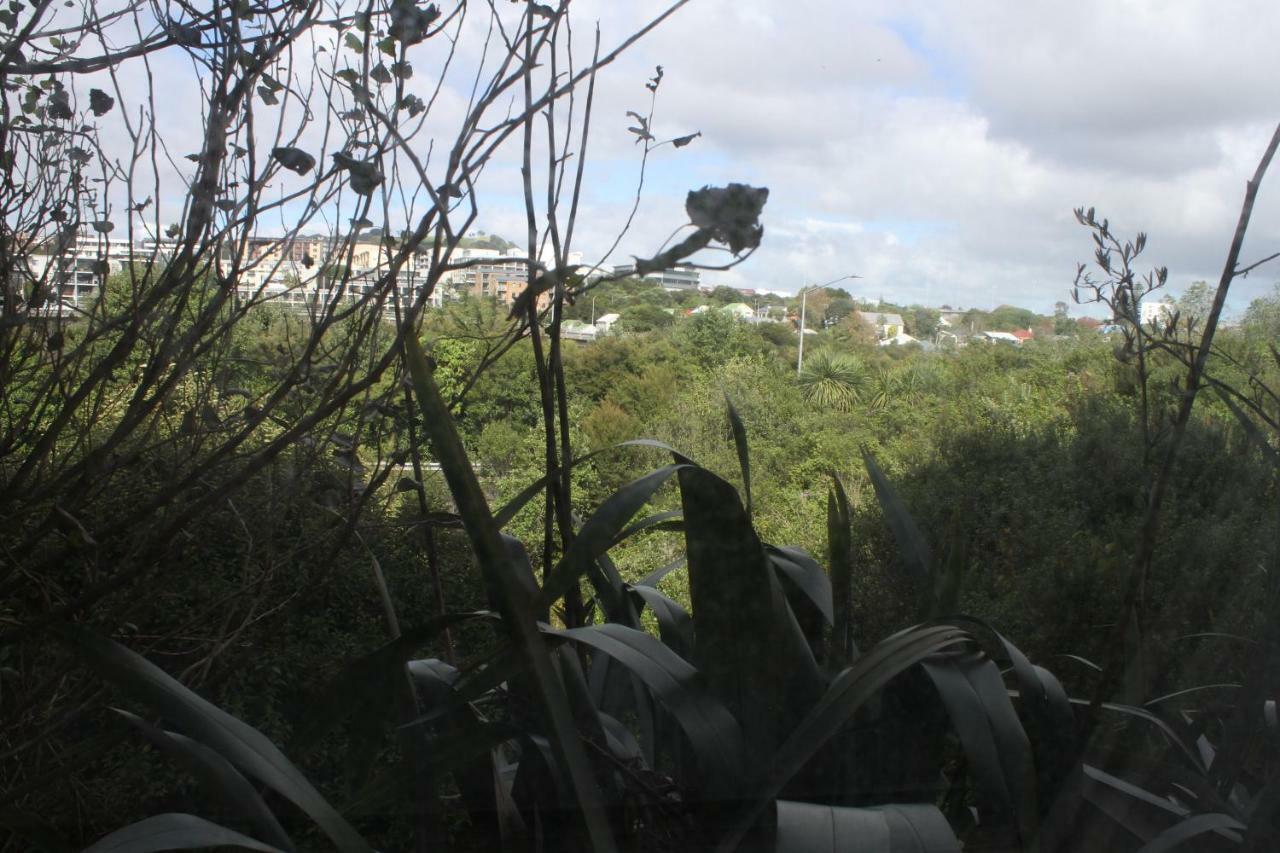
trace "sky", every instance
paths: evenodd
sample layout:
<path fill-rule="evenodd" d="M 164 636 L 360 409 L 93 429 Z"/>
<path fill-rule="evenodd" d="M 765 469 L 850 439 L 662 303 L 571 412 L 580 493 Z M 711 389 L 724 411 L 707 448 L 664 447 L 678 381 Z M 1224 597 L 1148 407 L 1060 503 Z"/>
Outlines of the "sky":
<path fill-rule="evenodd" d="M 854 274 L 840 285 L 861 298 L 968 308 L 1012 304 L 1049 314 L 1058 300 L 1069 301 L 1077 264 L 1092 258 L 1091 237 L 1072 215 L 1075 207 L 1095 207 L 1121 236 L 1149 235 L 1144 263 L 1169 267 L 1168 293 L 1175 296 L 1195 280 L 1218 281 L 1246 185 L 1280 116 L 1280 55 L 1273 43 L 1280 26 L 1280 5 L 1273 2 L 972 0 L 693 0 L 599 74 L 576 243 L 590 261 L 599 260 L 626 222 L 636 194 L 641 156 L 627 111 L 653 112 L 653 131 L 661 139 L 701 132 L 687 148 L 659 147 L 649 156 L 638 213 L 609 262 L 652 256 L 686 218 L 683 207 L 688 190 L 733 182 L 769 187 L 763 244 L 750 259 L 729 271 L 704 273 L 705 283 L 788 291 Z M 199 81 L 187 59 L 155 57 L 159 120 L 173 157 L 171 171 L 188 168 L 181 155 L 200 146 Z M 525 231 L 517 145 L 497 154 L 481 181 L 476 227 L 518 241 Z M 484 34 L 483 15 L 470 15 L 425 135 L 445 140 L 464 112 Z M 598 20 L 604 47 L 616 44 L 669 4 L 647 0 L 570 0 L 579 54 L 590 46 L 591 27 Z M 1243 261 L 1280 251 L 1280 163 L 1259 196 Z M 1280 279 L 1280 263 L 1233 283 L 1227 314 L 1236 316 Z M 436 83 L 432 63 L 445 44 L 438 41 L 415 47 L 413 87 L 426 98 Z M 333 50 L 298 49 L 295 66 L 344 58 L 336 32 L 323 31 Z M 181 182 L 168 179 L 159 202 L 162 221 L 170 221 L 183 197 Z M 143 87 L 146 73 L 137 63 L 119 70 L 125 89 Z M 321 155 L 321 129 L 313 124 L 298 143 Z M 659 64 L 665 73 L 653 104 L 644 85 Z M 1100 315 L 1101 309 L 1071 306 L 1073 313 Z"/>
<path fill-rule="evenodd" d="M 603 243 L 629 207 L 638 163 L 625 111 L 647 105 L 644 82 L 658 63 L 665 69 L 653 120 L 660 139 L 700 130 L 703 135 L 685 149 L 660 148 L 650 159 L 640 215 L 618 254 L 648 255 L 680 221 L 687 189 L 733 181 L 769 187 L 764 243 L 752 258 L 730 272 L 705 274 L 707 283 L 788 290 L 853 273 L 863 278 L 842 284 L 859 297 L 983 308 L 1006 302 L 1049 313 L 1057 300 L 1068 300 L 1077 264 L 1093 255 L 1089 234 L 1074 219 L 1073 208 L 1095 206 L 1122 236 L 1147 231 L 1150 266 L 1168 265 L 1171 295 L 1196 280 L 1218 281 L 1245 188 L 1280 116 L 1280 55 L 1273 43 L 1280 26 L 1280 4 L 1257 2 L 995 2 L 883 2 L 695 0 L 602 76 L 590 162 L 582 248 Z M 1280 170 L 1260 194 L 1243 257 L 1246 261 L 1280 250 Z M 622 32 L 657 4 L 575 1 L 579 21 L 599 17 L 605 35 Z M 1234 284 L 1228 312 L 1238 313 L 1280 279 L 1280 268 L 1263 268 Z M 509 236 L 522 232 L 521 210 L 487 210 L 481 226 Z"/>

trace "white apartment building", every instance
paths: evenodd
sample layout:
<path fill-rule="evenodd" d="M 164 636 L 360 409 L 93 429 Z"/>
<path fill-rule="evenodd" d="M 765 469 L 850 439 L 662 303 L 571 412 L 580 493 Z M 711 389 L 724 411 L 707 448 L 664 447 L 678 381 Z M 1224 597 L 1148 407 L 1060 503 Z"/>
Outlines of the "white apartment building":
<path fill-rule="evenodd" d="M 642 277 L 648 281 L 653 281 L 661 285 L 666 291 L 690 291 L 698 289 L 700 281 L 700 269 L 684 265 L 676 265 L 673 269 L 646 274 Z M 614 272 L 622 276 L 634 275 L 636 267 L 634 263 L 615 265 Z"/>
<path fill-rule="evenodd" d="M 250 242 L 249 255 L 238 278 L 237 289 L 244 299 L 267 299 L 273 303 L 294 307 L 320 307 L 335 296 L 335 288 L 341 288 L 343 299 L 360 299 L 383 289 L 394 251 L 378 235 L 373 234 L 350 241 L 320 236 L 299 236 L 291 238 L 260 238 Z M 394 314 L 397 295 L 404 306 L 410 304 L 427 280 L 427 265 L 425 259 L 412 254 L 397 270 L 395 293 L 388 291 L 382 303 L 383 313 Z M 440 296 L 433 295 L 432 304 L 440 305 Z"/>
<path fill-rule="evenodd" d="M 53 237 L 34 247 L 18 259 L 21 269 L 15 273 L 21 292 L 34 294 L 39 303 L 26 307 L 42 316 L 72 315 L 88 310 L 96 301 L 108 276 L 132 265 L 144 265 L 171 258 L 177 243 L 170 240 L 147 238 L 134 243 L 85 227 L 72 236 L 60 235 Z"/>
<path fill-rule="evenodd" d="M 397 300 L 403 307 L 413 303 L 429 280 L 430 266 L 428 254 L 413 254 L 398 268 L 394 290 L 387 289 L 385 281 L 393 251 L 377 232 L 367 232 L 350 239 L 314 235 L 249 239 L 235 286 L 241 298 L 261 300 L 298 309 L 322 307 L 336 296 L 343 299 L 380 298 L 382 312 L 393 317 Z M 97 298 L 107 275 L 132 265 L 172 259 L 178 241 L 148 238 L 132 243 L 88 230 L 61 244 L 48 244 L 28 256 L 27 283 L 42 282 L 39 291 L 45 294 L 42 314 L 87 310 Z M 449 261 L 455 268 L 444 274 L 428 301 L 434 308 L 464 293 L 493 298 L 510 306 L 528 286 L 528 262 L 517 253 L 478 248 L 456 249 Z M 569 259 L 580 263 L 580 252 Z"/>

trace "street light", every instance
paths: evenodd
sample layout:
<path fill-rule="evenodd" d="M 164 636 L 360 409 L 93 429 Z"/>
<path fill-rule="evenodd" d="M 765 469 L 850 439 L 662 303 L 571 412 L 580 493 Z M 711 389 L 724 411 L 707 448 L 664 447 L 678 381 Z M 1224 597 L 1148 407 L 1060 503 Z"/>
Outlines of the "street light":
<path fill-rule="evenodd" d="M 801 374 L 803 361 L 805 326 L 805 312 L 807 293 L 818 289 L 822 289 L 844 280 L 862 278 L 856 274 L 849 274 L 832 280 L 823 284 L 809 286 L 800 290 L 798 294 L 802 296 L 802 306 L 799 331 L 800 338 L 797 365 L 797 374 Z"/>

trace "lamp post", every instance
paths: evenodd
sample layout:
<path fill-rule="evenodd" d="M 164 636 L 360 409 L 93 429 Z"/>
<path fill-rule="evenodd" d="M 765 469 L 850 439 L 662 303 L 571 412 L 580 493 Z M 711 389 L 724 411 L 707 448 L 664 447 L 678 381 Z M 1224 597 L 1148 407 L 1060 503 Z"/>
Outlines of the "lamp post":
<path fill-rule="evenodd" d="M 802 306 L 799 331 L 800 338 L 799 342 L 797 366 L 797 376 L 802 372 L 804 346 L 805 324 L 805 313 L 807 293 L 811 291 L 828 287 L 836 283 L 849 279 L 857 279 L 862 277 L 856 274 L 849 274 L 818 285 L 813 285 L 799 290 L 802 300 Z"/>

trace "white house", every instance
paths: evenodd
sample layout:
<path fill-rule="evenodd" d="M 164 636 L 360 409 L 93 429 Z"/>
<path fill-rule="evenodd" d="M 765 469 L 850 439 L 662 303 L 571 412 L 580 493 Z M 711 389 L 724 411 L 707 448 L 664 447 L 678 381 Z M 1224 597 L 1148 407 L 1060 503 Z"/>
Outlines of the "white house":
<path fill-rule="evenodd" d="M 899 333 L 891 337 L 886 338 L 878 342 L 878 346 L 904 345 L 921 342 L 919 340 L 903 332 Z"/>
<path fill-rule="evenodd" d="M 620 320 L 620 314 L 616 313 L 607 313 L 596 319 L 595 326 L 600 334 L 608 334 L 612 333 L 614 325 Z"/>
<path fill-rule="evenodd" d="M 895 337 L 906 329 L 901 314 L 894 313 L 871 311 L 857 311 L 856 314 L 876 331 L 878 338 L 882 340 Z"/>
<path fill-rule="evenodd" d="M 583 342 L 592 342 L 602 333 L 598 327 L 579 320 L 570 319 L 563 322 L 561 328 L 561 334 L 565 339 Z"/>

